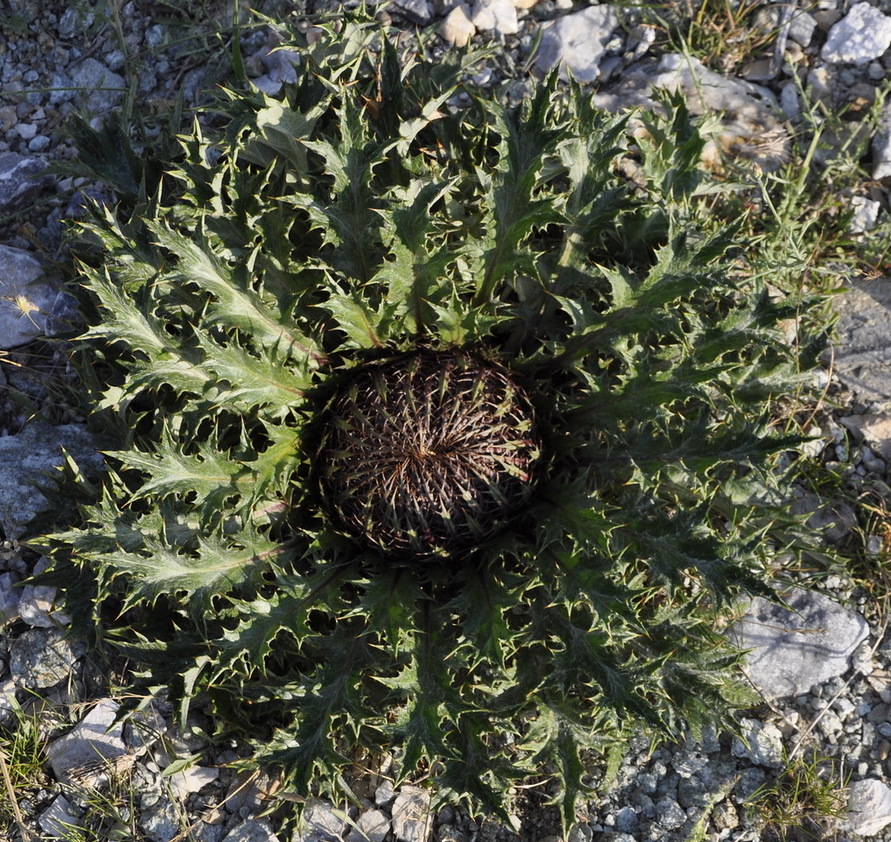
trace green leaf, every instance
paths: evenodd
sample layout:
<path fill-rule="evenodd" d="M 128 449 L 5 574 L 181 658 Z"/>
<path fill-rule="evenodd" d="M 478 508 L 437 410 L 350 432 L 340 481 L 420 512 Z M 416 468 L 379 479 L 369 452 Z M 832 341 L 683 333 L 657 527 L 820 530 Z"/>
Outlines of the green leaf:
<path fill-rule="evenodd" d="M 383 315 L 388 310 L 392 313 L 396 308 L 384 305 L 377 311 L 373 311 L 359 292 L 346 295 L 332 293 L 320 307 L 333 315 L 335 327 L 344 332 L 347 338 L 346 347 L 353 348 L 380 348 L 385 345 L 387 338 L 387 322 L 391 319 Z"/>
<path fill-rule="evenodd" d="M 549 126 L 548 119 L 550 104 L 556 85 L 556 74 L 551 74 L 546 83 L 540 86 L 529 104 L 521 110 L 509 112 L 489 101 L 483 104 L 503 138 L 500 151 L 502 156 L 498 171 L 491 181 L 484 207 L 486 215 L 488 231 L 483 243 L 484 255 L 484 271 L 478 282 L 474 298 L 475 305 L 488 304 L 503 280 L 517 272 L 530 271 L 530 254 L 520 246 L 534 228 L 563 221 L 550 198 L 534 198 L 540 187 L 539 176 L 546 156 L 554 154 L 562 132 Z"/>
<path fill-rule="evenodd" d="M 212 397 L 217 405 L 243 412 L 262 406 L 270 407 L 272 417 L 280 417 L 288 413 L 290 407 L 301 403 L 306 390 L 312 386 L 311 367 L 307 359 L 295 363 L 277 359 L 276 355 L 269 353 L 258 356 L 239 346 L 234 340 L 224 345 L 199 335 L 198 341 L 205 354 L 205 361 L 201 368 L 208 371 L 208 379 L 213 381 L 215 391 Z"/>
<path fill-rule="evenodd" d="M 135 551 L 120 550 L 112 553 L 95 553 L 91 556 L 97 564 L 107 566 L 129 577 L 132 589 L 127 602 L 134 605 L 144 602 L 151 606 L 161 597 L 170 594 L 190 602 L 194 612 L 208 608 L 213 597 L 240 584 L 264 569 L 269 559 L 282 552 L 279 545 L 264 538 L 247 526 L 238 536 L 226 539 L 215 536 L 196 536 L 195 547 L 184 549 L 175 536 L 142 536 L 141 546 Z"/>
<path fill-rule="evenodd" d="M 379 235 L 381 219 L 376 209 L 381 204 L 374 194 L 371 184 L 375 167 L 385 160 L 386 153 L 394 142 L 382 144 L 370 139 L 368 131 L 351 99 L 347 98 L 338 112 L 340 137 L 337 141 L 319 139 L 304 142 L 307 148 L 323 157 L 326 173 L 333 178 L 331 196 L 322 201 L 294 196 L 295 203 L 305 208 L 324 233 L 325 241 L 335 246 L 328 262 L 336 272 L 362 282 L 369 281 L 374 272 L 373 267 L 379 258 L 381 249 Z"/>
<path fill-rule="evenodd" d="M 215 448 L 216 440 L 199 445 L 197 452 L 187 455 L 181 452 L 169 431 L 166 429 L 156 447 L 149 453 L 133 449 L 122 451 L 108 451 L 106 455 L 116 459 L 126 468 L 144 473 L 144 481 L 133 495 L 133 499 L 162 499 L 169 495 L 195 495 L 200 504 L 203 519 L 222 508 L 226 498 L 234 494 L 242 497 L 251 490 L 247 485 L 250 468 Z"/>

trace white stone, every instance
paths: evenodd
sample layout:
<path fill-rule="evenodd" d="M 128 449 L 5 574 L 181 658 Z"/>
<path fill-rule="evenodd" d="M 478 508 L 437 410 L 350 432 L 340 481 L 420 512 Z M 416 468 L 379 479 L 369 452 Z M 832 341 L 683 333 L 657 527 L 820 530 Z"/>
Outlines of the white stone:
<path fill-rule="evenodd" d="M 891 789 L 882 781 L 875 779 L 867 779 L 854 782 L 848 788 L 848 811 L 843 824 L 844 829 L 861 836 L 868 837 L 876 835 L 891 822 Z"/>
<path fill-rule="evenodd" d="M 790 23 L 789 30 L 789 37 L 795 42 L 801 46 L 806 47 L 810 45 L 814 31 L 817 25 L 816 19 L 809 12 L 796 9 L 793 13 Z"/>
<path fill-rule="evenodd" d="M 25 584 L 21 590 L 21 597 L 19 603 L 19 614 L 21 619 L 31 627 L 51 628 L 70 625 L 70 617 L 62 612 L 55 609 L 54 605 L 57 589 L 53 586 Z M 50 562 L 46 557 L 42 557 L 35 565 L 33 572 L 35 576 L 44 572 Z"/>
<path fill-rule="evenodd" d="M 57 286 L 41 278 L 44 270 L 40 261 L 26 251 L 0 244 L 0 349 L 9 349 L 54 332 L 54 322 L 72 312 L 71 300 Z"/>
<path fill-rule="evenodd" d="M 801 103 L 796 85 L 793 83 L 788 83 L 781 89 L 779 101 L 784 115 L 790 119 L 795 119 L 799 117 L 801 113 Z"/>
<path fill-rule="evenodd" d="M 21 139 L 26 140 L 32 139 L 37 133 L 37 126 L 31 123 L 19 123 L 15 130 Z"/>
<path fill-rule="evenodd" d="M 144 833 L 144 838 L 153 842 L 173 842 L 179 833 L 181 812 L 167 796 L 160 795 L 155 791 L 149 789 L 141 792 L 138 816 L 138 827 Z"/>
<path fill-rule="evenodd" d="M 848 227 L 849 232 L 855 234 L 859 234 L 867 232 L 876 227 L 881 203 L 863 196 L 853 196 L 850 201 L 853 208 L 854 212 Z"/>
<path fill-rule="evenodd" d="M 49 836 L 54 838 L 69 839 L 71 835 L 71 829 L 79 826 L 78 819 L 70 813 L 70 802 L 62 795 L 58 795 L 51 804 L 38 818 L 38 823 L 41 829 Z"/>
<path fill-rule="evenodd" d="M 384 806 L 390 803 L 395 798 L 395 792 L 392 781 L 388 779 L 384 779 L 380 785 L 379 784 L 375 791 L 374 801 L 377 806 Z"/>
<path fill-rule="evenodd" d="M 831 364 L 832 371 L 860 402 L 874 405 L 875 412 L 891 414 L 891 345 L 888 341 L 891 306 L 891 278 L 850 279 L 846 284 L 849 288 L 846 292 L 833 297 L 832 304 L 839 316 L 836 328 L 837 339 L 832 349 L 825 354 L 824 359 Z M 876 452 L 881 453 L 875 444 L 870 444 Z"/>
<path fill-rule="evenodd" d="M 68 785 L 77 783 L 94 787 L 106 785 L 112 776 L 113 769 L 125 769 L 129 755 L 122 738 L 123 723 L 115 720 L 119 705 L 109 698 L 97 703 L 84 718 L 68 733 L 52 742 L 48 749 L 48 757 L 55 776 L 61 782 Z"/>
<path fill-rule="evenodd" d="M 683 94 L 688 108 L 693 116 L 720 117 L 720 124 L 713 120 L 713 141 L 709 141 L 702 155 L 706 164 L 721 167 L 722 153 L 748 159 L 768 171 L 776 170 L 788 157 L 789 133 L 777 117 L 781 114 L 780 106 L 772 92 L 762 86 L 738 79 L 726 77 L 707 68 L 695 57 L 679 54 L 666 54 L 655 67 L 647 62 L 644 68 L 623 73 L 617 82 L 594 95 L 594 104 L 611 112 L 623 111 L 633 107 L 650 111 L 660 109 L 653 95 L 654 90 L 678 91 Z"/>
<path fill-rule="evenodd" d="M 112 71 L 95 58 L 87 57 L 78 63 L 70 73 L 70 84 L 77 92 L 89 92 L 86 96 L 86 107 L 89 112 L 96 115 L 105 113 L 117 106 L 127 89 L 127 84 L 122 76 Z M 49 101 L 54 102 L 52 93 Z"/>
<path fill-rule="evenodd" d="M 819 533 L 826 542 L 837 545 L 846 540 L 858 523 L 857 514 L 853 507 L 843 499 L 827 500 L 810 491 L 797 487 L 793 492 L 794 499 L 790 507 L 790 513 L 794 515 L 809 515 L 805 525 L 812 532 Z M 842 446 L 835 446 L 837 451 Z"/>
<path fill-rule="evenodd" d="M 415 787 L 404 785 L 400 788 L 392 807 L 392 827 L 397 839 L 401 842 L 426 842 L 432 829 L 432 814 L 430 808 L 430 797 L 428 793 Z"/>
<path fill-rule="evenodd" d="M 845 17 L 834 24 L 821 51 L 821 56 L 824 61 L 831 63 L 850 63 L 862 65 L 880 57 L 891 45 L 891 19 L 867 2 L 861 2 L 854 5 Z"/>
<path fill-rule="evenodd" d="M 470 8 L 463 3 L 454 8 L 441 23 L 438 30 L 441 37 L 448 43 L 458 47 L 466 46 L 475 33 L 476 28 L 469 16 Z"/>
<path fill-rule="evenodd" d="M 18 618 L 21 595 L 21 588 L 19 584 L 21 578 L 16 572 L 5 572 L 0 575 L 0 626 L 14 621 Z"/>
<path fill-rule="evenodd" d="M 429 24 L 433 18 L 430 3 L 425 0 L 394 0 L 394 5 L 411 21 L 421 26 L 425 26 Z"/>
<path fill-rule="evenodd" d="M 383 842 L 390 829 L 390 821 L 380 810 L 365 810 L 359 816 L 346 838 L 348 842 Z"/>
<path fill-rule="evenodd" d="M 600 78 L 599 65 L 605 53 L 607 44 L 613 32 L 620 25 L 618 16 L 613 6 L 593 5 L 579 12 L 566 15 L 544 27 L 535 64 L 545 73 L 559 66 L 562 76 L 570 75 L 582 82 L 591 82 Z"/>
<path fill-rule="evenodd" d="M 89 471 L 97 471 L 103 463 L 101 458 L 92 446 L 92 439 L 83 426 L 74 424 L 54 426 L 42 421 L 31 421 L 14 436 L 0 437 L 0 529 L 8 540 L 20 538 L 35 515 L 49 505 L 45 496 L 32 485 L 31 479 L 53 471 L 63 460 L 62 448 L 72 455 L 81 467 Z"/>
<path fill-rule="evenodd" d="M 844 674 L 850 666 L 851 655 L 869 634 L 868 625 L 862 617 L 821 594 L 796 588 L 781 595 L 790 607 L 786 608 L 759 597 L 752 600 L 743 617 L 730 629 L 730 637 L 740 648 L 748 650 L 745 661 L 745 673 L 766 699 L 803 695 L 813 686 Z"/>
<path fill-rule="evenodd" d="M 781 768 L 783 764 L 783 755 L 782 734 L 776 725 L 755 720 L 743 718 L 740 722 L 740 735 L 734 738 L 732 746 L 732 752 L 735 757 L 747 758 L 755 765 L 770 768 Z"/>
<path fill-rule="evenodd" d="M 338 808 L 326 801 L 314 800 L 307 805 L 302 817 L 300 831 L 294 838 L 293 842 L 315 842 L 319 839 L 341 839 L 347 823 L 347 815 L 344 807 Z"/>
<path fill-rule="evenodd" d="M 29 205 L 35 196 L 51 182 L 51 178 L 45 175 L 47 165 L 42 159 L 12 153 L 0 154 L 0 216 L 6 216 Z"/>
<path fill-rule="evenodd" d="M 473 7 L 471 20 L 477 30 L 484 31 L 494 30 L 502 35 L 511 35 L 519 33 L 519 26 L 516 8 L 511 0 L 477 0 Z"/>
<path fill-rule="evenodd" d="M 198 792 L 205 786 L 215 781 L 219 776 L 219 769 L 197 766 L 192 766 L 169 775 L 164 775 L 172 794 L 181 800 L 185 800 L 188 795 Z"/>
<path fill-rule="evenodd" d="M 858 441 L 866 441 L 874 452 L 886 460 L 891 459 L 891 415 L 883 414 L 864 414 L 845 417 L 840 419 L 841 424 L 851 431 Z"/>
<path fill-rule="evenodd" d="M 51 688 L 63 681 L 70 679 L 72 667 L 77 659 L 83 652 L 83 644 L 64 635 L 60 629 L 28 629 L 13 639 L 9 646 L 9 662 L 10 672 L 19 687 L 31 690 Z"/>
<path fill-rule="evenodd" d="M 266 821 L 253 819 L 248 819 L 243 822 L 231 830 L 224 838 L 223 842 L 279 842 L 278 838 L 273 832 L 271 827 Z"/>
<path fill-rule="evenodd" d="M 17 684 L 11 676 L 0 681 L 0 723 L 7 724 L 12 720 L 17 704 L 16 696 Z"/>
<path fill-rule="evenodd" d="M 833 707 L 842 719 L 847 718 L 850 714 L 855 712 L 855 707 L 854 702 L 843 696 L 833 702 Z"/>

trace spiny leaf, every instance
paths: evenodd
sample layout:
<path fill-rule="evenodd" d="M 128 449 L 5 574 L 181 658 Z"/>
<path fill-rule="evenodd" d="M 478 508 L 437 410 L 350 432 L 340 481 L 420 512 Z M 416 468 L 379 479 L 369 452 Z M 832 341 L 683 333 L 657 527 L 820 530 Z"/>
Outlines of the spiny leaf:
<path fill-rule="evenodd" d="M 528 266 L 529 254 L 519 246 L 535 226 L 542 227 L 562 219 L 551 200 L 534 198 L 544 157 L 554 153 L 561 132 L 548 125 L 547 116 L 557 76 L 553 73 L 546 83 L 537 90 L 531 102 L 521 115 L 504 111 L 493 103 L 485 103 L 487 110 L 502 135 L 502 162 L 490 188 L 489 200 L 486 204 L 488 233 L 484 243 L 484 272 L 478 283 L 474 303 L 479 304 L 490 300 L 503 279 L 517 271 L 522 271 Z"/>
<path fill-rule="evenodd" d="M 119 573 L 130 577 L 133 589 L 128 601 L 131 605 L 143 602 L 152 605 L 164 594 L 179 594 L 194 602 L 194 607 L 208 608 L 214 595 L 238 585 L 266 567 L 269 558 L 281 551 L 279 546 L 246 527 L 237 539 L 224 539 L 214 536 L 196 536 L 196 545 L 190 549 L 183 549 L 176 540 L 144 536 L 139 550 L 127 552 L 123 550 L 110 554 L 94 553 L 90 555 L 96 564 L 109 566 Z"/>

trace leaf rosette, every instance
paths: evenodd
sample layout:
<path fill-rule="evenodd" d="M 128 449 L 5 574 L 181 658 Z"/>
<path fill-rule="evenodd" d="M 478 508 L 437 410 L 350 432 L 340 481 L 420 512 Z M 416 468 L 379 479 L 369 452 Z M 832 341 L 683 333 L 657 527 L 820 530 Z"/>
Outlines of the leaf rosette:
<path fill-rule="evenodd" d="M 58 578 L 77 573 L 68 609 L 144 669 L 134 682 L 210 711 L 221 733 L 241 733 L 259 763 L 276 768 L 300 791 L 337 792 L 342 773 L 390 750 L 403 777 L 432 774 L 439 795 L 505 814 L 513 784 L 544 773 L 566 823 L 588 782 L 586 760 L 599 752 L 615 762 L 630 731 L 643 725 L 667 735 L 723 718 L 746 696 L 730 672 L 739 657 L 718 631 L 722 607 L 738 592 L 768 593 L 772 552 L 786 540 L 765 505 L 777 497 L 776 456 L 792 442 L 772 429 L 774 403 L 802 383 L 802 355 L 788 347 L 780 326 L 800 311 L 745 274 L 744 252 L 702 207 L 711 186 L 697 166 L 703 142 L 677 100 L 632 143 L 626 120 L 600 113 L 581 89 L 549 77 L 520 105 L 509 106 L 466 87 L 470 57 L 452 53 L 436 64 L 398 53 L 377 25 L 351 20 L 310 44 L 296 31 L 286 45 L 299 54 L 298 79 L 274 97 L 250 88 L 230 92 L 215 113 L 202 116 L 169 161 L 127 155 L 129 191 L 82 226 L 81 294 L 88 327 L 76 340 L 92 417 L 115 441 L 102 482 L 82 485 L 81 520 L 49 538 Z M 114 186 L 121 169 L 96 154 L 89 165 Z"/>

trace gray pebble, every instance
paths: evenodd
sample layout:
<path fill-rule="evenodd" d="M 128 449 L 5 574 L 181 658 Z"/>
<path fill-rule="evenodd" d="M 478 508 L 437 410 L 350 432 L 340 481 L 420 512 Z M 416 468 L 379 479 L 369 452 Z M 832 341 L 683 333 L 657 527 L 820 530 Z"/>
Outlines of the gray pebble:
<path fill-rule="evenodd" d="M 685 823 L 687 817 L 685 812 L 678 803 L 674 799 L 667 797 L 663 797 L 656 803 L 657 821 L 660 827 L 670 830 L 675 829 L 681 826 Z"/>
<path fill-rule="evenodd" d="M 82 650 L 80 646 L 77 653 L 63 632 L 58 630 L 30 629 L 23 633 L 10 644 L 10 668 L 12 676 L 20 687 L 31 689 L 43 689 L 51 687 L 70 677 L 71 669 Z"/>
<path fill-rule="evenodd" d="M 639 818 L 637 812 L 630 806 L 626 805 L 619 810 L 615 817 L 614 827 L 620 832 L 633 834 L 637 831 L 639 823 Z"/>
<path fill-rule="evenodd" d="M 152 800 L 150 804 L 143 800 L 142 808 L 139 812 L 139 826 L 147 838 L 153 842 L 170 842 L 180 834 L 180 827 L 178 811 L 168 798 L 163 797 Z"/>
<path fill-rule="evenodd" d="M 46 151 L 49 147 L 51 142 L 50 138 L 46 135 L 38 134 L 31 139 L 28 144 L 28 148 L 29 152 L 38 153 Z"/>
<path fill-rule="evenodd" d="M 224 837 L 224 842 L 278 842 L 278 838 L 273 832 L 268 822 L 263 820 L 247 819 L 236 827 Z M 295 836 L 295 842 L 299 838 Z"/>

